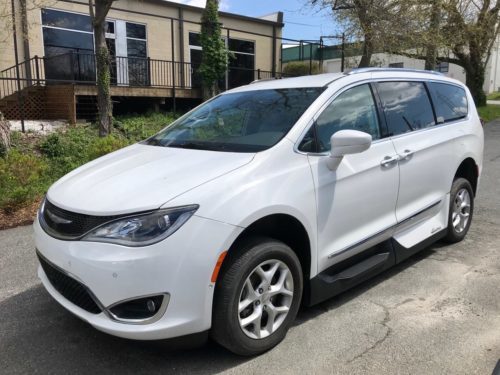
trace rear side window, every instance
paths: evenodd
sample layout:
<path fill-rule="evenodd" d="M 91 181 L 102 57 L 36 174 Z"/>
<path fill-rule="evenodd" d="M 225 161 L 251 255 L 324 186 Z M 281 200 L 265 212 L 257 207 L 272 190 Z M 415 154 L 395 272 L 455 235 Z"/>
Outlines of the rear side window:
<path fill-rule="evenodd" d="M 385 113 L 390 134 L 395 135 L 402 134 L 410 131 L 429 127 L 435 125 L 434 115 L 429 97 L 423 82 L 407 82 L 397 81 L 395 82 L 382 82 L 378 83 L 378 91 Z"/>
<path fill-rule="evenodd" d="M 431 96 L 433 101 L 438 123 L 443 123 L 465 118 L 468 112 L 468 106 L 466 94 L 464 89 L 458 86 L 442 83 L 429 82 L 428 85 Z"/>

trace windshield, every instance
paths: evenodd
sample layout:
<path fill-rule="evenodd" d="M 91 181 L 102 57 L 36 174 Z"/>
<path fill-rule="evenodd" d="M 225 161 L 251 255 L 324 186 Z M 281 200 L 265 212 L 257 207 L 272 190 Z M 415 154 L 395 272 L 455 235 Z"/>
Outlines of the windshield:
<path fill-rule="evenodd" d="M 283 138 L 305 111 L 320 94 L 324 88 L 293 88 L 289 89 L 274 89 L 250 91 L 221 95 L 210 101 L 184 116 L 151 138 L 144 142 L 149 145 L 231 152 L 257 152 L 270 148 Z"/>

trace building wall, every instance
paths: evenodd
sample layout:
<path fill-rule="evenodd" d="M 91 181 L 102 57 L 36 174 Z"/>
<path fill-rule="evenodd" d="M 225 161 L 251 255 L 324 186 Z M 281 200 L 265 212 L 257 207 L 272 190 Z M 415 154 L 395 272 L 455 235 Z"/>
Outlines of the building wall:
<path fill-rule="evenodd" d="M 114 19 L 146 24 L 147 34 L 147 54 L 151 59 L 172 60 L 171 22 L 174 26 L 175 50 L 175 61 L 180 61 L 180 55 L 181 47 L 179 43 L 180 22 L 166 17 L 179 18 L 179 8 L 174 5 L 146 1 L 128 0 L 119 0 L 109 12 L 108 19 Z M 272 70 L 272 45 L 273 25 L 230 17 L 226 15 L 221 15 L 220 20 L 224 27 L 247 31 L 243 32 L 230 31 L 231 37 L 255 41 L 255 69 Z M 29 36 L 30 56 L 44 56 L 44 49 L 41 22 L 41 9 L 28 10 L 27 18 L 30 26 Z M 183 9 L 184 25 L 184 61 L 189 63 L 189 31 L 199 32 L 200 26 L 188 21 L 200 22 L 201 10 Z M 51 0 L 47 0 L 48 8 L 69 11 L 88 15 L 88 1 L 79 0 L 80 3 Z M 0 71 L 14 65 L 14 49 L 11 37 L 4 43 L 0 44 L 1 51 L 0 56 Z M 276 68 L 279 69 L 280 43 L 279 38 L 276 43 Z M 277 38 L 281 37 L 281 28 L 276 26 Z M 245 32 L 252 32 L 270 36 L 267 37 L 249 34 Z M 0 19 L 0 30 L 5 30 L 5 26 Z M 26 57 L 20 53 L 19 60 L 23 61 Z M 18 49 L 22 53 L 22 46 L 20 42 Z M 227 30 L 223 30 L 224 35 Z"/>

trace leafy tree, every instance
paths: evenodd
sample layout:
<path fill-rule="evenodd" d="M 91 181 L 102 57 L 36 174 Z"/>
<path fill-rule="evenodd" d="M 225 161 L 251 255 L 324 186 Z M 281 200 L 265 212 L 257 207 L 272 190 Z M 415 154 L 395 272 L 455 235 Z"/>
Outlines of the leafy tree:
<path fill-rule="evenodd" d="M 373 51 L 391 53 L 424 60 L 426 69 L 435 69 L 437 62 L 447 62 L 457 64 L 465 70 L 466 82 L 477 106 L 486 105 L 486 97 L 483 89 L 486 69 L 493 45 L 499 36 L 500 12 L 500 0 L 337 0 L 309 0 L 310 3 L 331 8 L 336 21 L 343 27 L 347 34 L 358 40 L 362 40 L 363 48 L 359 67 L 370 66 Z"/>
<path fill-rule="evenodd" d="M 89 0 L 89 12 L 93 28 L 95 45 L 97 85 L 97 100 L 99 115 L 98 114 L 99 134 L 102 137 L 109 135 L 112 129 L 112 105 L 110 93 L 110 56 L 105 37 L 105 33 L 106 17 L 111 7 L 114 0 L 94 0 Z"/>
<path fill-rule="evenodd" d="M 221 26 L 219 22 L 218 14 L 219 0 L 207 0 L 206 5 L 201 18 L 201 31 L 202 61 L 199 69 L 202 79 L 202 88 L 204 101 L 216 95 L 219 91 L 218 82 L 224 75 L 227 69 L 228 54 L 221 32 Z"/>
<path fill-rule="evenodd" d="M 400 5 L 399 0 L 310 0 L 310 4 L 331 10 L 336 22 L 342 27 L 346 35 L 352 40 L 361 40 L 361 58 L 358 65 L 359 68 L 372 66 L 372 55 L 377 51 L 386 50 L 394 37 L 394 31 L 400 28 L 399 24 L 406 22 L 403 18 L 405 11 Z M 355 48 L 359 49 L 357 45 Z"/>

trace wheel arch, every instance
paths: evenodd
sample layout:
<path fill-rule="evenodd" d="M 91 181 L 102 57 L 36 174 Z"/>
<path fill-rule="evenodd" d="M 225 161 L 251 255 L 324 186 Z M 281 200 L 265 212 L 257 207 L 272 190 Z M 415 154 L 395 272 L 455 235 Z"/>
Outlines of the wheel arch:
<path fill-rule="evenodd" d="M 304 280 L 306 283 L 309 279 L 311 268 L 312 255 L 311 248 L 311 240 L 306 228 L 300 220 L 290 214 L 280 213 L 275 213 L 259 218 L 246 227 L 233 242 L 228 251 L 228 254 L 233 254 L 239 250 L 238 245 L 243 241 L 251 237 L 258 236 L 268 237 L 283 242 L 295 252 L 301 264 Z"/>
<path fill-rule="evenodd" d="M 472 157 L 468 157 L 462 161 L 458 167 L 456 172 L 454 176 L 454 180 L 461 177 L 467 179 L 470 183 L 473 189 L 474 195 L 476 195 L 478 183 L 479 174 L 478 165 Z"/>

